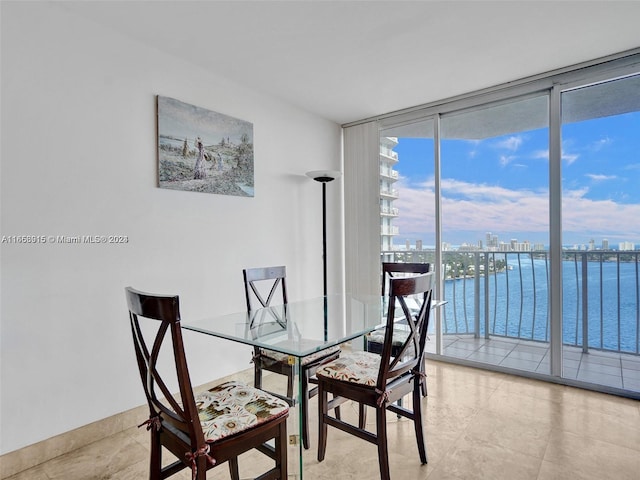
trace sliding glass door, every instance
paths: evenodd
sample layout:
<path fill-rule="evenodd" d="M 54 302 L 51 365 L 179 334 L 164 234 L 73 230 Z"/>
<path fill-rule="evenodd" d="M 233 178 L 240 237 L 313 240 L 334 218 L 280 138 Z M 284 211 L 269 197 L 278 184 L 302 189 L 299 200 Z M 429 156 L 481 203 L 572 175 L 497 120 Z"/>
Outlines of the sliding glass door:
<path fill-rule="evenodd" d="M 516 98 L 442 115 L 441 122 L 441 191 L 442 213 L 442 253 L 444 268 L 444 297 L 448 302 L 443 312 L 444 355 L 471 361 L 540 373 L 549 373 L 548 275 L 549 211 L 548 166 L 548 95 L 543 93 Z"/>
<path fill-rule="evenodd" d="M 563 321 L 563 377 L 571 379 L 626 390 L 640 391 L 640 285 L 639 281 L 640 197 L 640 75 L 565 90 L 561 97 L 562 125 L 562 163 Z"/>
<path fill-rule="evenodd" d="M 418 122 L 391 126 L 380 130 L 380 191 L 381 227 L 381 253 L 383 261 L 389 261 L 423 263 L 433 263 L 435 248 L 435 204 L 433 120 L 429 119 Z"/>
<path fill-rule="evenodd" d="M 380 130 L 380 213 L 381 235 L 381 262 L 416 263 L 429 263 L 433 270 L 436 264 L 436 208 L 434 146 L 434 119 L 422 119 L 418 121 L 407 121 L 396 124 L 388 125 Z M 436 352 L 436 341 L 427 341 L 427 351 Z M 434 333 L 435 322 L 430 322 L 430 332 Z"/>
<path fill-rule="evenodd" d="M 640 392 L 640 187 L 640 55 L 599 65 L 558 73 L 390 116 L 370 123 L 379 126 L 379 204 L 381 261 L 430 262 L 438 277 L 437 298 L 447 304 L 438 310 L 427 352 L 447 359 L 537 377 L 552 376 L 558 381 L 613 392 Z"/>

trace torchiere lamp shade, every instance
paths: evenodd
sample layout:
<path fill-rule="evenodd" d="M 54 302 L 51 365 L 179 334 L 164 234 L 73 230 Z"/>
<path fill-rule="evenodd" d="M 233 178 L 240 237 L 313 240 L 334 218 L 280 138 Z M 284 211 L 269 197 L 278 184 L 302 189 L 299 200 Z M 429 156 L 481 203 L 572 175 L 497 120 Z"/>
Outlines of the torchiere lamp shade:
<path fill-rule="evenodd" d="M 319 182 L 324 183 L 329 182 L 341 177 L 342 173 L 338 171 L 326 170 L 318 170 L 316 171 L 310 171 L 306 173 L 307 176 Z"/>

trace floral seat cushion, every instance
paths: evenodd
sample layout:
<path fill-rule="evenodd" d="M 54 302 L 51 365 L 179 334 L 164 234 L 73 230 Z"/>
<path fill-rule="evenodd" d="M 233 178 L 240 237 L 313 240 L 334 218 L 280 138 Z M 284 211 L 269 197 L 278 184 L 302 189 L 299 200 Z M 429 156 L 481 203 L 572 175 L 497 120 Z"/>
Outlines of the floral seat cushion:
<path fill-rule="evenodd" d="M 319 351 L 307 356 L 302 358 L 302 365 L 305 366 L 315 362 L 320 359 L 327 356 L 340 352 L 340 346 L 335 346 L 325 350 Z M 261 353 L 262 355 L 278 362 L 288 363 L 289 355 L 271 350 L 265 349 L 261 349 Z"/>
<path fill-rule="evenodd" d="M 400 328 L 394 328 L 392 340 L 392 346 L 402 346 L 406 341 L 411 333 L 411 331 L 407 328 L 404 329 Z M 368 342 L 383 344 L 384 340 L 386 329 L 380 329 L 372 332 L 366 337 Z"/>
<path fill-rule="evenodd" d="M 317 370 L 316 375 L 359 384 L 369 386 L 375 387 L 380 367 L 381 356 L 377 354 L 368 352 L 359 351 L 343 355 L 337 359 L 324 365 Z"/>
<path fill-rule="evenodd" d="M 206 442 L 214 442 L 229 436 L 234 435 L 286 414 L 290 408 L 286 402 L 263 391 L 239 382 L 231 381 L 214 387 L 208 391 L 198 394 L 195 399 Z"/>

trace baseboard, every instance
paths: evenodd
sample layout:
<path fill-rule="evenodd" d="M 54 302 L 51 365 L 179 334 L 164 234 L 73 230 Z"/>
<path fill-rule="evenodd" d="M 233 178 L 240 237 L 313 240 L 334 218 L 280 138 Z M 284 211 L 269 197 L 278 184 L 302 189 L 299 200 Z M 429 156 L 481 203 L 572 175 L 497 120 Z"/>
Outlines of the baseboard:
<path fill-rule="evenodd" d="M 135 426 L 148 417 L 148 407 L 146 404 L 58 435 L 6 454 L 0 456 L 0 479 L 7 478 L 52 459 L 68 453 L 88 444 L 101 440 Z M 253 380 L 253 369 L 249 369 L 194 388 L 195 392 L 206 389 L 223 382 L 233 379 L 252 384 Z"/>
<path fill-rule="evenodd" d="M 108 437 L 129 428 L 136 423 L 148 416 L 148 407 L 144 405 L 132 409 L 55 436 L 9 453 L 0 456 L 0 479 L 4 479 L 64 454 L 68 453 L 83 446 Z"/>

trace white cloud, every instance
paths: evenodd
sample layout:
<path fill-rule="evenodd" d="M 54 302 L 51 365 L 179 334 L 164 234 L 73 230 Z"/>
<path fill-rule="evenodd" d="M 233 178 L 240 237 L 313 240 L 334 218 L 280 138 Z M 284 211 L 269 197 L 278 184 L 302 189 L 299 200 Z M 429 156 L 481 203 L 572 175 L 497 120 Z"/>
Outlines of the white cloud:
<path fill-rule="evenodd" d="M 519 232 L 538 232 L 543 239 L 549 233 L 549 195 L 547 190 L 514 190 L 493 185 L 475 184 L 452 179 L 443 179 L 442 186 L 443 241 L 456 241 L 446 234 L 454 231 L 477 232 L 477 238 L 481 240 L 486 231 L 503 232 L 518 236 Z M 573 232 L 589 235 L 610 235 L 618 234 L 625 238 L 640 239 L 640 224 L 631 220 L 640 217 L 640 205 L 619 204 L 611 200 L 594 200 L 587 198 L 588 188 L 563 191 L 563 229 L 566 233 Z M 419 237 L 421 231 L 427 241 L 435 228 L 433 178 L 420 187 L 414 188 L 399 184 L 400 198 L 393 204 L 399 208 L 400 214 L 394 224 L 400 227 L 400 235 L 410 234 Z"/>
<path fill-rule="evenodd" d="M 549 150 L 538 150 L 531 153 L 531 158 L 536 159 L 549 160 Z M 566 153 L 563 149 L 562 156 L 562 160 L 564 161 L 569 165 L 575 162 L 580 157 L 579 154 L 574 154 Z"/>
<path fill-rule="evenodd" d="M 549 160 L 549 150 L 538 150 L 531 153 L 531 158 L 538 159 Z M 572 154 L 566 153 L 563 148 L 562 158 L 569 166 L 573 163 L 579 158 L 579 154 Z"/>
<path fill-rule="evenodd" d="M 582 188 L 570 189 L 563 191 L 563 199 L 576 198 L 580 198 L 584 197 L 588 194 L 589 190 L 587 187 L 580 187 Z"/>
<path fill-rule="evenodd" d="M 612 143 L 612 141 L 609 137 L 605 137 L 592 143 L 589 148 L 595 151 L 599 151 L 600 150 L 606 146 Z"/>
<path fill-rule="evenodd" d="M 613 180 L 617 178 L 617 176 L 613 175 L 593 174 L 586 174 L 587 177 L 596 182 L 600 182 L 609 180 Z"/>
<path fill-rule="evenodd" d="M 505 166 L 507 165 L 517 158 L 517 156 L 513 155 L 501 155 L 499 159 L 501 166 Z"/>
<path fill-rule="evenodd" d="M 577 154 L 570 154 L 563 152 L 562 155 L 562 160 L 563 160 L 569 165 L 570 165 L 576 161 L 579 157 L 579 155 Z"/>
<path fill-rule="evenodd" d="M 443 197 L 450 196 L 461 197 L 465 197 L 469 200 L 478 201 L 487 201 L 491 202 L 504 201 L 511 201 L 519 196 L 518 191 L 494 185 L 478 184 L 471 183 L 454 179 L 443 179 L 441 182 L 441 188 Z"/>
<path fill-rule="evenodd" d="M 512 136 L 494 144 L 499 148 L 503 148 L 512 151 L 517 151 L 523 142 L 523 138 L 520 136 Z"/>
<path fill-rule="evenodd" d="M 539 151 L 534 151 L 531 156 L 531 157 L 535 159 L 539 159 L 548 160 L 549 158 L 549 151 L 547 150 L 537 150 Z"/>

